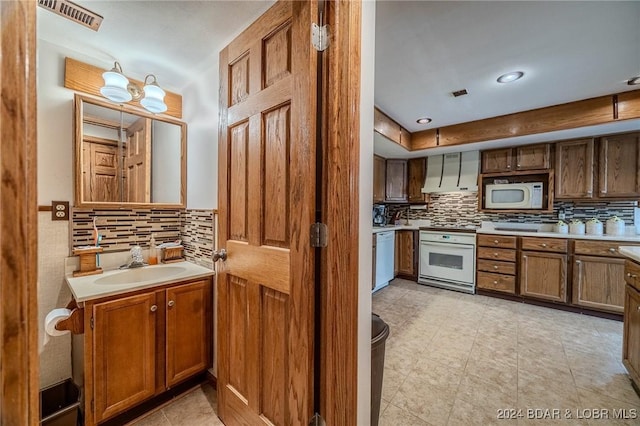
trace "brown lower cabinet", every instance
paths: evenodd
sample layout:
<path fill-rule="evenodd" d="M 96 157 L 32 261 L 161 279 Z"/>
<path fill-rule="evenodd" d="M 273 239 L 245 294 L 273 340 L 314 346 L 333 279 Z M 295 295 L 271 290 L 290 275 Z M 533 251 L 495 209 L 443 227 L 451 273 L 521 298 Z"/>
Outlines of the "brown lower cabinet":
<path fill-rule="evenodd" d="M 415 243 L 418 241 L 417 232 L 419 231 L 407 230 L 400 230 L 395 232 L 395 275 L 404 278 L 413 280 L 417 279 L 417 262 L 418 250 Z"/>
<path fill-rule="evenodd" d="M 478 288 L 512 294 L 516 294 L 516 257 L 517 237 L 513 236 L 487 235 L 478 235 L 477 240 L 478 244 L 477 255 L 477 282 L 476 284 Z"/>
<path fill-rule="evenodd" d="M 574 305 L 582 306 L 594 309 L 622 313 L 624 309 L 624 260 L 615 258 L 586 256 L 575 255 L 573 269 L 573 288 L 572 301 Z"/>
<path fill-rule="evenodd" d="M 521 265 L 520 284 L 520 295 L 559 302 L 567 302 L 567 255 L 558 253 L 522 251 L 520 258 Z"/>
<path fill-rule="evenodd" d="M 640 273 L 640 266 L 637 262 L 626 261 L 625 277 L 627 281 L 625 296 L 624 319 L 623 344 L 623 363 L 636 387 L 640 387 L 640 286 L 638 283 L 638 277 Z"/>
<path fill-rule="evenodd" d="M 121 413 L 208 368 L 211 362 L 211 281 L 207 279 L 173 285 L 120 297 L 114 297 L 85 302 L 85 312 L 91 313 L 90 326 L 85 328 L 84 356 L 85 392 L 85 424 L 90 425 L 99 423 Z"/>

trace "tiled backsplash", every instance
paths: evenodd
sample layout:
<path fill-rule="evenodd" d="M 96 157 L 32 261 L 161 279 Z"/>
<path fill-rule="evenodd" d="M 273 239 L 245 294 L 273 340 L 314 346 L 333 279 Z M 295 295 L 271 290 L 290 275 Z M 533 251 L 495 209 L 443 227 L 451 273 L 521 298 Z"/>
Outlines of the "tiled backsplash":
<path fill-rule="evenodd" d="M 389 217 L 393 217 L 394 212 L 399 210 L 403 211 L 403 217 L 411 220 L 420 219 L 430 219 L 433 226 L 460 226 L 471 225 L 480 226 L 481 221 L 521 222 L 536 223 L 554 223 L 558 221 L 558 209 L 565 209 L 565 222 L 575 218 L 583 220 L 596 217 L 603 221 L 612 216 L 616 215 L 625 221 L 627 225 L 633 225 L 634 209 L 637 205 L 637 201 L 621 201 L 586 203 L 579 204 L 574 202 L 560 201 L 554 202 L 554 212 L 542 214 L 526 213 L 495 214 L 478 212 L 478 195 L 476 191 L 472 193 L 453 193 L 431 194 L 428 210 L 409 210 L 407 205 L 389 205 Z"/>
<path fill-rule="evenodd" d="M 187 260 L 212 268 L 212 255 L 214 243 L 214 210 L 148 209 L 132 209 L 110 210 L 86 209 L 74 208 L 72 214 L 71 246 L 76 247 L 88 245 L 92 245 L 93 218 L 97 217 L 96 224 L 102 239 L 100 244 L 105 252 L 126 251 L 136 244 L 148 249 L 151 233 L 159 243 L 181 239 L 185 248 L 185 256 Z"/>

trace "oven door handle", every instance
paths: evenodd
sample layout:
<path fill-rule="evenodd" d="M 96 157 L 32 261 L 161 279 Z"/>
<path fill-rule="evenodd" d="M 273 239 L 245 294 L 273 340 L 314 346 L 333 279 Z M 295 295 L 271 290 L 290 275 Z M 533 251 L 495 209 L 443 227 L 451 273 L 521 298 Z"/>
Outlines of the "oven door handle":
<path fill-rule="evenodd" d="M 472 250 L 476 247 L 474 245 L 464 244 L 445 243 L 435 242 L 427 242 L 423 241 L 422 240 L 421 245 L 425 246 L 427 245 L 437 247 L 446 247 L 458 249 L 463 249 Z"/>

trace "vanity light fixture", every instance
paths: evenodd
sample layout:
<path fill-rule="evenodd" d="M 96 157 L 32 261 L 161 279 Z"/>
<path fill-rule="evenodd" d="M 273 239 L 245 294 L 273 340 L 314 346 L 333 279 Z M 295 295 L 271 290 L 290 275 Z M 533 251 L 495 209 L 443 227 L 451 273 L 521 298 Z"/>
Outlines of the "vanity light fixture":
<path fill-rule="evenodd" d="M 103 73 L 104 86 L 100 88 L 100 93 L 106 98 L 117 103 L 121 103 L 128 102 L 132 100 L 139 101 L 142 106 L 151 113 L 164 113 L 167 109 L 167 105 L 164 103 L 165 91 L 158 85 L 156 76 L 152 74 L 148 74 L 144 80 L 144 87 L 142 88 L 138 85 L 129 81 L 127 77 L 123 74 L 120 64 L 116 61 L 112 69 Z"/>
<path fill-rule="evenodd" d="M 627 82 L 627 85 L 640 85 L 640 76 L 630 78 Z"/>
<path fill-rule="evenodd" d="M 502 83 L 509 83 L 517 80 L 523 77 L 524 76 L 524 72 L 520 71 L 513 71 L 515 72 L 510 72 L 502 75 L 497 78 L 497 82 Z"/>
<path fill-rule="evenodd" d="M 431 122 L 432 120 L 431 118 L 425 117 L 424 118 L 420 118 L 415 121 L 419 124 L 427 124 Z"/>

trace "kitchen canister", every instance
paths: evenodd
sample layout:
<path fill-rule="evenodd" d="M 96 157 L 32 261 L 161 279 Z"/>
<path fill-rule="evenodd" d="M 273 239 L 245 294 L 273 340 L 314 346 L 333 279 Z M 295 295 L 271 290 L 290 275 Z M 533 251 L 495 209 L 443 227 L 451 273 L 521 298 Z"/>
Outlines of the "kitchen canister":
<path fill-rule="evenodd" d="M 569 227 L 569 233 L 571 234 L 580 235 L 584 235 L 585 233 L 585 224 L 581 221 L 577 219 L 575 219 L 570 222 Z"/>
<path fill-rule="evenodd" d="M 591 235 L 603 235 L 603 225 L 601 221 L 594 217 L 586 222 L 586 234 Z"/>
<path fill-rule="evenodd" d="M 555 232 L 563 234 L 567 234 L 569 229 L 567 224 L 564 221 L 560 220 L 554 226 L 554 228 Z"/>
<path fill-rule="evenodd" d="M 613 216 L 606 221 L 606 235 L 612 235 L 619 236 L 625 234 L 625 222 L 621 219 L 616 216 Z"/>

